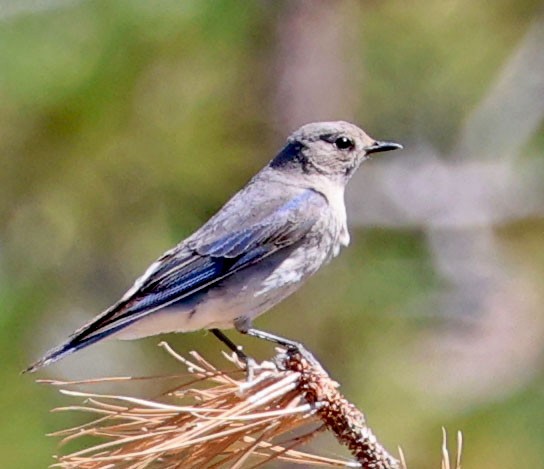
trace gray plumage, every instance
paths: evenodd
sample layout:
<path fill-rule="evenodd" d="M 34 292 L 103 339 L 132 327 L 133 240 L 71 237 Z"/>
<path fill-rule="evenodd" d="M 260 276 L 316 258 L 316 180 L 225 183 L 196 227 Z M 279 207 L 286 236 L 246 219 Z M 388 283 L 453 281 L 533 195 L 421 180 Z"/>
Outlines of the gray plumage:
<path fill-rule="evenodd" d="M 48 352 L 45 356 L 25 371 L 32 371 L 109 336 L 129 339 L 176 331 L 183 332 L 205 329 L 222 329 L 234 327 L 241 332 L 247 332 L 254 318 L 272 307 L 301 286 L 303 282 L 349 243 L 344 196 L 346 183 L 358 167 L 371 153 L 401 148 L 398 144 L 375 141 L 354 125 L 344 122 L 322 122 L 305 125 L 292 134 L 279 154 L 205 224 L 191 236 L 160 257 L 119 301 L 73 334 L 66 342 Z"/>

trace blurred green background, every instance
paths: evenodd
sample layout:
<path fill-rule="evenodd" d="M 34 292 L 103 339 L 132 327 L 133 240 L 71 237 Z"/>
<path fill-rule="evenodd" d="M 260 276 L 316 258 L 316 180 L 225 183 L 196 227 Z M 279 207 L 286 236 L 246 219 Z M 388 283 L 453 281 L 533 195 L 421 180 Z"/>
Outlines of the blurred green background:
<path fill-rule="evenodd" d="M 402 445 L 411 468 L 439 468 L 441 427 L 465 433 L 464 468 L 544 468 L 544 291 L 544 196 L 540 182 L 544 174 L 544 65 L 541 50 L 544 39 L 544 4 L 537 0 L 291 1 L 1 0 L 0 5 L 0 269 L 1 399 L 0 450 L 5 468 L 42 468 L 53 462 L 57 441 L 44 434 L 86 420 L 84 415 L 48 413 L 52 407 L 76 403 L 18 371 L 119 297 L 150 262 L 200 225 L 273 156 L 291 130 L 308 121 L 343 119 L 361 124 L 373 137 L 401 141 L 407 149 L 364 164 L 347 193 L 352 244 L 299 292 L 256 322 L 259 327 L 303 341 L 322 361 L 350 399 L 366 412 L 370 425 L 390 450 Z M 100 343 L 40 372 L 38 377 L 70 379 L 103 376 L 156 374 L 176 371 L 176 364 L 157 347 L 161 336 L 138 341 Z M 209 358 L 220 357 L 218 341 L 203 332 L 166 337 L 180 353 L 197 350 Z M 244 337 L 241 341 L 253 355 L 265 359 L 274 351 L 270 346 Z M 326 455 L 344 454 L 332 440 L 325 449 Z"/>

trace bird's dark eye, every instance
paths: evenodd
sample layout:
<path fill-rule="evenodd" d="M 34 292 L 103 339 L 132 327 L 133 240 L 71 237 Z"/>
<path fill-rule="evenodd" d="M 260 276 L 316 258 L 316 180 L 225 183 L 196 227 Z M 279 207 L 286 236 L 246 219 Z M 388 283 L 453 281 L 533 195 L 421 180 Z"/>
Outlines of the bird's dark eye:
<path fill-rule="evenodd" d="M 343 150 L 349 150 L 353 149 L 355 145 L 353 141 L 350 138 L 343 136 L 342 137 L 338 137 L 334 142 L 335 145 L 338 149 Z"/>

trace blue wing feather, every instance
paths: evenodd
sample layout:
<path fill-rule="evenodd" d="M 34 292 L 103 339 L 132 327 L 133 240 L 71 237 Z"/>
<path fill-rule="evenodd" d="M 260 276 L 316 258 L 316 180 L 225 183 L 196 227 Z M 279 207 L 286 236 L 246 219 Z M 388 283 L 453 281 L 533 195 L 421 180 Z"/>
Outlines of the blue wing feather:
<path fill-rule="evenodd" d="M 299 217 L 293 216 L 298 212 L 303 211 L 313 200 L 324 201 L 323 196 L 312 190 L 306 190 L 282 205 L 271 214 L 255 225 L 230 233 L 211 242 L 197 247 L 197 252 L 202 255 L 231 258 L 239 256 L 260 246 L 270 244 L 272 248 L 275 243 L 292 235 L 294 239 L 298 239 L 298 235 L 307 231 L 316 220 L 311 217 Z"/>

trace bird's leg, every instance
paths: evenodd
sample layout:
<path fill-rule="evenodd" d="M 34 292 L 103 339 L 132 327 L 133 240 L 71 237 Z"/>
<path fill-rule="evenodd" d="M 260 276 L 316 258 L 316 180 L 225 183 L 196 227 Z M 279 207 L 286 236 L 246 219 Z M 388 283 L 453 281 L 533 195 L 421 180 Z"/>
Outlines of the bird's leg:
<path fill-rule="evenodd" d="M 250 329 L 239 331 L 244 334 L 271 342 L 279 345 L 291 350 L 300 352 L 305 348 L 301 343 L 264 331 L 252 328 L 248 328 Z"/>
<path fill-rule="evenodd" d="M 241 346 L 237 345 L 233 342 L 220 330 L 215 328 L 209 330 L 224 344 L 232 351 L 236 354 L 239 360 L 246 363 L 249 357 L 244 353 Z"/>
<path fill-rule="evenodd" d="M 268 341 L 279 345 L 286 348 L 289 353 L 298 353 L 312 365 L 321 368 L 323 367 L 317 360 L 305 347 L 302 343 L 293 340 L 251 327 L 251 323 L 249 321 L 240 319 L 235 322 L 235 327 L 240 333 Z"/>
<path fill-rule="evenodd" d="M 287 348 L 288 354 L 300 354 L 312 366 L 317 369 L 322 369 L 322 365 L 317 360 L 306 348 L 302 343 L 260 330 L 252 328 L 248 328 L 247 330 L 240 332 L 256 338 L 263 339 L 272 342 L 281 346 Z"/>
<path fill-rule="evenodd" d="M 251 381 L 253 380 L 253 371 L 256 365 L 255 361 L 250 357 L 244 353 L 241 346 L 236 344 L 232 341 L 220 330 L 215 328 L 210 330 L 216 337 L 232 351 L 233 351 L 241 362 L 245 365 L 248 375 L 248 380 Z"/>

